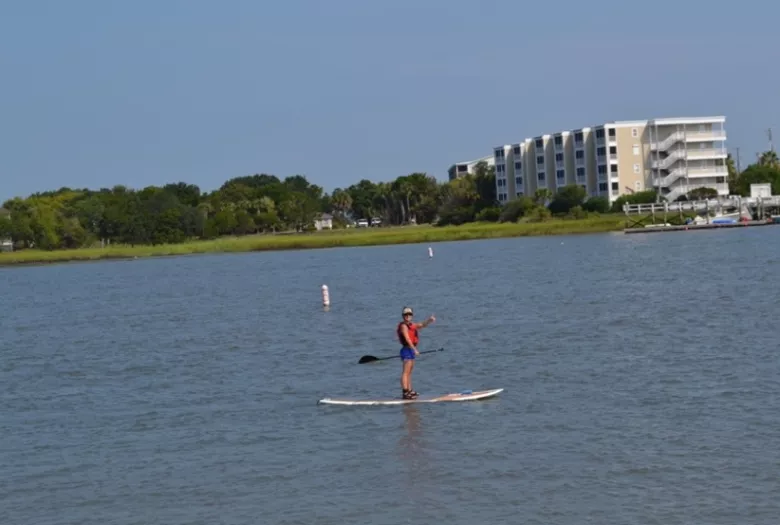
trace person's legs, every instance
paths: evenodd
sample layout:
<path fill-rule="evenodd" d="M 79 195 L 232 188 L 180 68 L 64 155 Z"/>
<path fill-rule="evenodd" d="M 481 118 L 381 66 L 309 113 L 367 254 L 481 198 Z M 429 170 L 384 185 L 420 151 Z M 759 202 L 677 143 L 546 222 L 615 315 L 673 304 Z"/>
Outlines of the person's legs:
<path fill-rule="evenodd" d="M 406 348 L 402 348 L 401 351 L 402 366 L 401 383 L 404 398 L 408 398 L 413 397 L 410 395 L 411 389 L 411 373 L 414 366 L 414 362 L 415 356 L 413 350 Z"/>
<path fill-rule="evenodd" d="M 407 387 L 407 392 L 412 396 L 416 398 L 418 394 L 412 389 L 412 381 L 411 377 L 415 362 L 414 360 L 407 361 L 408 366 Z"/>

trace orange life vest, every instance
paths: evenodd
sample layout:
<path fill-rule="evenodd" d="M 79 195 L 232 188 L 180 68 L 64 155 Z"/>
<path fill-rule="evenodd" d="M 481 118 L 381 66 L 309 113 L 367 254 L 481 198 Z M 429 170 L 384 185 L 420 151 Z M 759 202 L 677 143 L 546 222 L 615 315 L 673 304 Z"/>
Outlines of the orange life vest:
<path fill-rule="evenodd" d="M 409 339 L 413 345 L 417 345 L 419 340 L 418 331 L 414 323 L 407 323 L 403 321 L 398 324 L 397 329 L 397 333 L 400 343 L 404 346 L 409 346 L 402 332 L 402 326 L 406 323 L 408 330 Z"/>

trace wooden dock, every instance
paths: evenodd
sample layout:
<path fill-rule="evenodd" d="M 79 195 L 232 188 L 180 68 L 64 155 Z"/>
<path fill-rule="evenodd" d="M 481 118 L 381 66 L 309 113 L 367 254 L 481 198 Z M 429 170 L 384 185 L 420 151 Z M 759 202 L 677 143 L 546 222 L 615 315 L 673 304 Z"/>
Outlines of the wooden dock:
<path fill-rule="evenodd" d="M 625 233 L 642 233 L 675 231 L 704 230 L 761 226 L 780 223 L 780 196 L 751 198 L 751 197 L 730 196 L 694 201 L 663 202 L 648 204 L 626 204 L 622 207 L 626 217 Z M 728 221 L 722 219 L 733 219 Z"/>
<path fill-rule="evenodd" d="M 775 222 L 763 220 L 759 221 L 754 220 L 732 223 L 717 223 L 701 224 L 663 225 L 649 226 L 633 228 L 628 228 L 624 229 L 624 233 L 628 234 L 637 233 L 645 233 L 675 231 L 702 230 L 733 228 L 739 228 L 757 226 L 763 226 L 776 224 Z"/>

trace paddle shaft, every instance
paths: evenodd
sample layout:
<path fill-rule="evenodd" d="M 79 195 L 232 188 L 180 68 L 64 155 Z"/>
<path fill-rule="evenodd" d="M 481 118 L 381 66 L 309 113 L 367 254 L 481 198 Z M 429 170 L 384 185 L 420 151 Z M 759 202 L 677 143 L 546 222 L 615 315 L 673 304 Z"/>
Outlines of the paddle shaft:
<path fill-rule="evenodd" d="M 397 355 L 377 358 L 377 357 L 367 355 L 362 357 L 359 361 L 359 363 L 364 363 L 384 360 L 398 358 L 400 358 L 400 355 Z M 438 348 L 440 349 L 418 352 L 421 354 L 425 354 L 438 352 L 443 351 L 443 348 Z"/>

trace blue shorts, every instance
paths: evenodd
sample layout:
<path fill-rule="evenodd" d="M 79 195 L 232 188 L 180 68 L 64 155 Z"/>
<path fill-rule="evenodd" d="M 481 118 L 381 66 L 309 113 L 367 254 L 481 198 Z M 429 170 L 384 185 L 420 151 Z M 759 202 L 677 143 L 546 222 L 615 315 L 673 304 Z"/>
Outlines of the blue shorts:
<path fill-rule="evenodd" d="M 400 351 L 400 355 L 402 360 L 413 360 L 415 359 L 415 355 L 414 350 L 408 347 L 402 347 Z"/>

